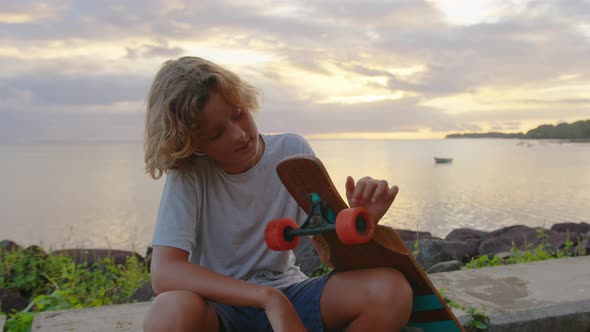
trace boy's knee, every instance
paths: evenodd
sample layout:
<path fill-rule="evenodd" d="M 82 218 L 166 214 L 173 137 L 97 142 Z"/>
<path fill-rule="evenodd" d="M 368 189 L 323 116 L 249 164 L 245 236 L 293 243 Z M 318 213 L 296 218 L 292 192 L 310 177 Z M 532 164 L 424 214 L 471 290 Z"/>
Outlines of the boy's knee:
<path fill-rule="evenodd" d="M 375 285 L 373 292 L 377 298 L 377 302 L 379 303 L 379 307 L 385 310 L 374 313 L 385 321 L 389 321 L 396 330 L 407 323 L 412 310 L 413 300 L 413 291 L 410 284 L 403 274 L 397 270 L 391 269 L 383 269 L 379 271 L 379 277 Z"/>
<path fill-rule="evenodd" d="M 149 308 L 145 315 L 143 323 L 144 331 L 171 331 L 184 330 L 192 326 L 196 326 L 205 321 L 207 313 L 210 308 L 208 304 L 199 296 L 191 292 L 177 290 L 179 291 L 170 291 L 162 293 L 155 298 Z"/>
<path fill-rule="evenodd" d="M 397 270 L 391 269 L 379 269 L 378 277 L 374 284 L 373 293 L 383 301 L 388 304 L 399 305 L 406 305 L 412 307 L 413 292 L 410 284 L 403 274 Z"/>

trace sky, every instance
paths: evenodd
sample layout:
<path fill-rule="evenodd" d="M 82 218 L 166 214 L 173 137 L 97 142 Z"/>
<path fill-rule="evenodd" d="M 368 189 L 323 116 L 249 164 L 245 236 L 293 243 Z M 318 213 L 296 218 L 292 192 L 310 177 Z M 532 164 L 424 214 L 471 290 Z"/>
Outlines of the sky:
<path fill-rule="evenodd" d="M 0 142 L 142 140 L 146 97 L 152 79 L 164 61 L 187 55 L 202 57 L 226 67 L 263 91 L 262 110 L 256 117 L 261 131 L 268 133 L 293 132 L 312 138 L 440 139 L 449 133 L 498 131 L 503 132 L 525 132 L 541 124 L 554 124 L 590 118 L 590 0 L 546 1 L 500 0 L 383 1 L 331 0 L 320 1 L 210 0 L 189 1 L 169 0 L 89 1 L 73 0 L 33 1 L 27 0 L 0 0 Z"/>

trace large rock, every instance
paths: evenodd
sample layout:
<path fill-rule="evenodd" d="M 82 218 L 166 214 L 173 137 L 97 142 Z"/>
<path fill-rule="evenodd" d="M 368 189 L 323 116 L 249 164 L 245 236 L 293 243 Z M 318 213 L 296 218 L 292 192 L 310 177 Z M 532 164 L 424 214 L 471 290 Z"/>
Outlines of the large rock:
<path fill-rule="evenodd" d="M 581 223 L 562 223 L 554 224 L 551 228 L 550 230 L 563 233 L 575 233 L 584 234 L 588 232 L 590 232 L 590 224 L 583 222 Z"/>
<path fill-rule="evenodd" d="M 427 274 L 431 274 L 443 272 L 447 272 L 460 270 L 462 266 L 462 262 L 455 260 L 451 261 L 438 263 L 430 268 L 426 271 Z"/>
<path fill-rule="evenodd" d="M 128 303 L 140 302 L 151 301 L 156 295 L 153 290 L 151 284 L 151 280 L 147 280 L 149 281 L 144 282 L 130 297 L 128 300 Z"/>
<path fill-rule="evenodd" d="M 18 291 L 10 289 L 4 288 L 0 288 L 0 303 L 1 313 L 8 314 L 20 311 L 26 308 L 30 304 L 27 298 L 21 295 Z"/>
<path fill-rule="evenodd" d="M 415 248 L 409 248 L 416 253 L 416 258 L 425 271 L 438 263 L 447 261 L 456 260 L 466 263 L 478 255 L 478 248 L 475 242 L 471 242 L 447 241 L 439 239 L 428 239 L 424 240 L 420 240 Z"/>
<path fill-rule="evenodd" d="M 508 226 L 489 232 L 489 236 L 492 237 L 501 237 L 506 234 L 511 233 L 517 232 L 523 230 L 529 230 L 534 229 L 530 227 L 525 225 L 511 225 L 513 226 Z"/>
<path fill-rule="evenodd" d="M 52 252 L 52 255 L 72 257 L 76 264 L 86 263 L 90 265 L 105 259 L 107 257 L 113 258 L 115 264 L 125 264 L 128 258 L 136 256 L 141 263 L 144 259 L 140 255 L 134 252 L 122 250 L 100 249 L 64 249 L 62 250 L 57 250 Z"/>
<path fill-rule="evenodd" d="M 3 240 L 1 241 L 0 242 L 0 253 L 3 251 L 9 251 L 21 249 L 21 247 L 16 243 L 10 240 Z"/>
<path fill-rule="evenodd" d="M 453 241 L 475 241 L 480 242 L 488 238 L 489 236 L 488 232 L 476 230 L 468 228 L 459 228 L 450 232 L 445 238 L 446 240 Z"/>
<path fill-rule="evenodd" d="M 546 250 L 554 251 L 564 247 L 567 241 L 569 240 L 576 244 L 578 238 L 577 234 L 568 235 L 568 234 L 541 228 L 534 228 L 522 225 L 516 225 L 503 228 L 489 233 L 490 237 L 485 242 L 494 237 L 499 237 L 508 241 L 518 249 L 523 250 L 536 248 L 540 243 L 546 246 Z M 504 247 L 502 251 L 506 251 Z M 486 252 L 480 252 L 483 254 Z"/>
<path fill-rule="evenodd" d="M 47 258 L 47 254 L 44 249 L 39 246 L 35 245 L 31 245 L 23 250 L 23 254 L 28 257 L 32 256 L 36 256 L 38 258 L 45 259 Z"/>
<path fill-rule="evenodd" d="M 509 252 L 512 248 L 512 242 L 507 239 L 500 237 L 494 237 L 483 240 L 479 246 L 478 251 L 480 255 L 493 255 L 504 252 Z"/>

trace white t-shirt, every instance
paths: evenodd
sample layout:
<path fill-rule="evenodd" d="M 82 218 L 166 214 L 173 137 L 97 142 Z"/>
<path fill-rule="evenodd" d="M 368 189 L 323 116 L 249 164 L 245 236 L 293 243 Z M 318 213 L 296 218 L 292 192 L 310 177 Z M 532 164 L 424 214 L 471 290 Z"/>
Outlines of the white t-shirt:
<path fill-rule="evenodd" d="M 253 168 L 241 174 L 228 174 L 218 167 L 207 157 L 197 158 L 191 171 L 185 172 L 172 171 L 167 174 L 152 244 L 154 246 L 167 246 L 181 249 L 190 253 L 189 261 L 230 277 L 278 288 L 285 288 L 307 278 L 295 264 L 295 257 L 292 251 L 271 251 L 264 241 L 264 228 L 269 221 L 278 218 L 291 218 L 301 225 L 305 220 L 306 214 L 291 196 L 281 182 L 276 172 L 276 166 L 285 157 L 296 154 L 313 154 L 311 147 L 302 137 L 292 134 L 262 135 L 265 145 L 265 150 L 261 159 Z"/>

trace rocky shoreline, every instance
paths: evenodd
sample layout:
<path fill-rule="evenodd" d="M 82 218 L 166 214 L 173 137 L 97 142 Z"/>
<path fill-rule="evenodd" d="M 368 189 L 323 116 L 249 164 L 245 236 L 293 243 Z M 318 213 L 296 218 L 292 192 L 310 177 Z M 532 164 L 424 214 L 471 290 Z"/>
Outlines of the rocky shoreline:
<path fill-rule="evenodd" d="M 433 237 L 429 232 L 419 232 L 400 229 L 396 231 L 414 254 L 417 260 L 427 273 L 434 273 L 458 270 L 471 260 L 485 255 L 489 257 L 496 255 L 505 258 L 510 256 L 513 249 L 524 250 L 537 248 L 541 244 L 546 252 L 553 253 L 565 250 L 576 250 L 578 255 L 590 255 L 590 224 L 583 222 L 581 223 L 562 223 L 553 225 L 549 229 L 519 225 L 505 227 L 489 232 L 465 228 L 454 229 L 444 238 Z M 91 263 L 110 257 L 118 264 L 124 264 L 129 257 L 134 256 L 149 267 L 151 259 L 151 247 L 144 256 L 131 251 L 100 249 L 70 249 L 58 250 L 47 253 L 37 245 L 24 248 L 9 240 L 2 240 L 0 244 L 0 260 L 4 253 L 13 250 L 23 250 L 45 257 L 49 255 L 61 255 L 73 258 L 76 263 Z M 309 238 L 302 238 L 299 245 L 295 250 L 298 264 L 304 273 L 312 275 L 319 270 L 322 266 Z M 0 305 L 2 314 L 6 314 L 25 309 L 31 302 L 26 293 L 16 289 L 0 288 Z M 154 295 L 150 283 L 146 282 L 128 299 L 128 303 L 150 300 Z"/>
<path fill-rule="evenodd" d="M 585 255 L 590 254 L 590 224 L 583 222 L 581 223 L 563 223 L 555 224 L 548 229 L 539 227 L 531 227 L 523 225 L 517 225 L 505 227 L 492 231 L 485 231 L 463 228 L 454 229 L 444 238 L 433 237 L 430 232 L 420 232 L 408 230 L 395 229 L 407 246 L 414 254 L 417 260 L 427 273 L 444 272 L 458 270 L 465 264 L 476 258 L 486 255 L 490 257 L 496 255 L 506 258 L 510 255 L 513 248 L 520 250 L 535 249 L 539 244 L 543 244 L 545 252 L 553 253 L 568 247 L 572 251 L 578 249 Z M 301 242 L 295 250 L 298 265 L 307 274 L 313 273 L 321 264 L 311 245 L 309 240 Z"/>

